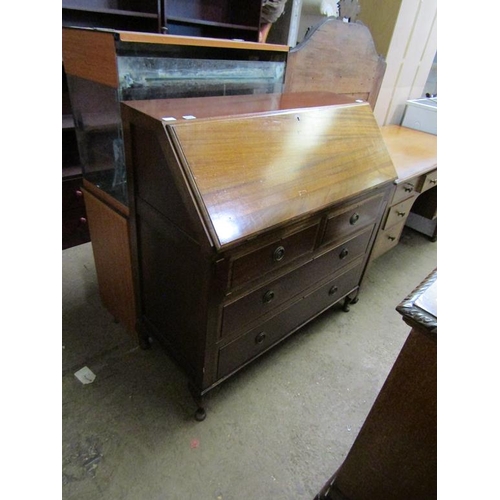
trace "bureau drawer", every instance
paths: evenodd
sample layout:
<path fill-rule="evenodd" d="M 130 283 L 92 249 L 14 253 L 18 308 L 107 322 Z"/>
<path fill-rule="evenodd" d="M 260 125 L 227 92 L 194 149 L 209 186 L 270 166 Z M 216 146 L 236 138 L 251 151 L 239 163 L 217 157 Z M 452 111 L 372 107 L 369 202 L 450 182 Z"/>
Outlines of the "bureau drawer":
<path fill-rule="evenodd" d="M 244 334 L 219 350 L 218 373 L 217 378 L 224 377 L 265 351 L 302 325 L 355 289 L 358 285 L 363 267 L 361 262 L 334 278 L 280 313 Z"/>
<path fill-rule="evenodd" d="M 274 309 L 335 272 L 352 261 L 365 254 L 374 226 L 372 225 L 364 231 L 339 245 L 333 249 L 307 263 L 299 268 L 259 288 L 231 303 L 223 307 L 221 335 L 224 336 L 241 329 L 264 314 L 270 313 Z"/>
<path fill-rule="evenodd" d="M 377 236 L 377 238 L 373 247 L 372 256 L 371 258 L 376 258 L 380 256 L 385 253 L 398 244 L 402 231 L 405 225 L 406 217 L 405 219 L 388 229 L 380 230 Z"/>
<path fill-rule="evenodd" d="M 415 199 L 416 198 L 412 197 L 397 204 L 391 207 L 388 213 L 386 221 L 384 225 L 384 229 L 387 229 L 401 222 L 406 220 L 413 204 Z"/>
<path fill-rule="evenodd" d="M 271 271 L 278 269 L 298 258 L 312 252 L 314 248 L 319 227 L 319 221 L 315 224 L 276 240 L 257 249 L 249 253 L 235 259 L 232 266 L 231 285 L 234 287 L 244 284 Z"/>
<path fill-rule="evenodd" d="M 325 230 L 321 244 L 324 245 L 342 239 L 363 227 L 374 222 L 377 218 L 379 214 L 384 197 L 383 193 L 361 201 L 348 207 L 339 210 L 328 215 Z"/>
<path fill-rule="evenodd" d="M 416 187 L 419 182 L 419 177 L 415 177 L 417 178 L 410 179 L 397 185 L 391 204 L 395 204 L 406 199 L 410 197 L 414 197 L 417 193 Z"/>
<path fill-rule="evenodd" d="M 435 186 L 437 186 L 437 169 L 425 175 L 420 188 L 420 192 L 422 193 L 427 190 Z"/>

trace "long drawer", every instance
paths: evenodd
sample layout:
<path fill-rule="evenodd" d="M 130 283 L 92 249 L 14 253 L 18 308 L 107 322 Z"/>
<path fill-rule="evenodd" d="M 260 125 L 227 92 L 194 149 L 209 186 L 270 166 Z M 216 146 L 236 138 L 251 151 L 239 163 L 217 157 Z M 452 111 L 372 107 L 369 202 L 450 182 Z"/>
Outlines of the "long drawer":
<path fill-rule="evenodd" d="M 361 259 L 346 270 L 330 280 L 280 313 L 239 337 L 219 350 L 219 356 L 217 378 L 225 377 L 268 349 L 308 321 L 352 291 L 357 288 L 362 271 L 362 261 Z"/>
<path fill-rule="evenodd" d="M 361 233 L 341 243 L 331 250 L 288 274 L 272 281 L 231 303 L 224 306 L 223 313 L 221 335 L 225 336 L 241 329 L 257 318 L 270 312 L 274 309 L 333 273 L 362 255 L 366 252 L 374 226 L 372 224 Z"/>

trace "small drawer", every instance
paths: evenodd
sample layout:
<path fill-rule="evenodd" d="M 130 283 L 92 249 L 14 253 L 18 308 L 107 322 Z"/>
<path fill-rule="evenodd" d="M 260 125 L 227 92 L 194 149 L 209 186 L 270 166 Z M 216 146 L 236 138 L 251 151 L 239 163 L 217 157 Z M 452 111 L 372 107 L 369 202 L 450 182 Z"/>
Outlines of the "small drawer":
<path fill-rule="evenodd" d="M 437 186 L 437 169 L 425 175 L 420 188 L 420 192 L 422 193 L 427 190 L 435 186 Z"/>
<path fill-rule="evenodd" d="M 374 222 L 377 219 L 384 197 L 383 193 L 364 200 L 348 207 L 332 213 L 328 216 L 324 233 L 321 244 L 325 245 L 332 242 L 340 240 L 353 233 L 365 226 Z"/>
<path fill-rule="evenodd" d="M 62 182 L 62 211 L 69 210 L 76 208 L 80 208 L 85 206 L 84 202 L 83 193 L 81 189 L 82 183 L 81 177 L 76 179 L 66 180 Z"/>
<path fill-rule="evenodd" d="M 399 223 L 386 230 L 380 230 L 377 236 L 373 249 L 371 258 L 376 258 L 387 252 L 398 244 L 402 231 L 405 225 L 405 219 Z"/>
<path fill-rule="evenodd" d="M 415 199 L 412 197 L 397 204 L 391 207 L 388 214 L 386 221 L 384 225 L 384 229 L 387 229 L 401 222 L 406 220 L 413 204 Z"/>
<path fill-rule="evenodd" d="M 223 311 L 221 333 L 223 337 L 241 329 L 261 316 L 267 314 L 294 297 L 344 266 L 365 254 L 373 229 L 371 225 L 368 229 L 324 254 L 307 263 L 296 270 L 285 275 L 224 306 Z"/>
<path fill-rule="evenodd" d="M 62 219 L 62 248 L 64 249 L 79 245 L 90 241 L 90 237 L 86 214 L 84 208 L 77 208 L 63 212 Z"/>
<path fill-rule="evenodd" d="M 220 349 L 218 365 L 218 378 L 225 377 L 268 349 L 308 321 L 355 289 L 358 285 L 362 270 L 362 264 L 359 263 L 314 291 L 275 316 L 256 327 Z"/>
<path fill-rule="evenodd" d="M 405 181 L 398 184 L 393 197 L 391 204 L 395 204 L 408 198 L 413 197 L 418 194 L 417 189 L 419 183 L 419 179 L 418 177 Z"/>
<path fill-rule="evenodd" d="M 288 264 L 296 259 L 312 252 L 314 248 L 319 226 L 318 221 L 315 224 L 276 240 L 257 249 L 250 253 L 244 255 L 235 259 L 232 265 L 231 286 L 236 287 L 246 283 L 271 271 L 276 270 Z"/>

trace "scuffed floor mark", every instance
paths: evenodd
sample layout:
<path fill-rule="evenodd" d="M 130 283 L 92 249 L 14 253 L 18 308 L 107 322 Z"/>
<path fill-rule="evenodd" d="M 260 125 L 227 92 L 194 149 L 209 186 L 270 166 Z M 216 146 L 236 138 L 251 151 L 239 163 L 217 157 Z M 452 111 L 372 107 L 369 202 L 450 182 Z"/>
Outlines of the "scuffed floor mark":
<path fill-rule="evenodd" d="M 63 458 L 63 485 L 73 482 L 95 477 L 97 469 L 103 458 L 102 447 L 101 443 L 98 437 L 94 436 L 89 436 L 77 442 L 70 443 L 67 454 Z"/>

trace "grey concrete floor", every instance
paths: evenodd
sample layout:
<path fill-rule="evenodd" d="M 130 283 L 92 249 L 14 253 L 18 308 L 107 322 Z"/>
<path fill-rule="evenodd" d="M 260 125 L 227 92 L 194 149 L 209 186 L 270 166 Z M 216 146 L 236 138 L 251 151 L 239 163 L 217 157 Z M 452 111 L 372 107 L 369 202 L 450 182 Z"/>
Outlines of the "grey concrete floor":
<path fill-rule="evenodd" d="M 64 500 L 236 500 L 311 500 L 342 462 L 360 429 L 410 330 L 394 308 L 437 266 L 437 244 L 413 230 L 405 229 L 400 245 L 375 261 L 368 270 L 358 302 L 347 314 L 335 306 L 269 353 L 214 390 L 207 401 L 207 419 L 199 424 L 193 417 L 195 407 L 187 388 L 187 379 L 156 342 L 150 350 L 143 351 L 100 304 L 91 243 L 62 251 L 63 278 L 62 331 L 63 344 L 62 383 L 62 491 Z M 97 376 L 92 384 L 83 385 L 73 374 L 86 365 Z"/>

